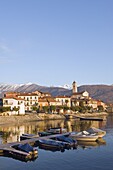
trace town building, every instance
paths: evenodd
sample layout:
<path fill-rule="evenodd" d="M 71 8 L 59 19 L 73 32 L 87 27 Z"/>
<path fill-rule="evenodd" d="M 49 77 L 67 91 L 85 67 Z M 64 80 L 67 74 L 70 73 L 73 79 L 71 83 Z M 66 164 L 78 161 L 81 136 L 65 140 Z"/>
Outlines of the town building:
<path fill-rule="evenodd" d="M 4 97 L 3 100 L 3 107 L 10 107 L 10 111 L 9 114 L 12 115 L 24 115 L 25 113 L 25 104 L 23 99 L 15 97 L 16 98 L 8 97 Z"/>
<path fill-rule="evenodd" d="M 34 106 L 38 106 L 38 95 L 33 93 L 19 93 L 21 94 L 17 94 L 19 95 L 17 96 L 25 101 L 25 111 L 32 111 L 32 107 Z"/>
<path fill-rule="evenodd" d="M 101 106 L 102 106 L 104 110 L 105 110 L 107 106 L 106 105 L 105 103 L 100 100 L 92 99 L 87 91 L 78 92 L 77 89 L 77 83 L 74 81 L 72 84 L 72 91 L 71 102 L 71 106 L 88 106 L 95 110 L 98 110 L 98 107 Z"/>
<path fill-rule="evenodd" d="M 71 106 L 71 100 L 70 96 L 64 96 L 66 95 L 62 96 L 57 96 L 55 97 L 57 104 L 57 105 L 62 106 L 72 107 Z"/>

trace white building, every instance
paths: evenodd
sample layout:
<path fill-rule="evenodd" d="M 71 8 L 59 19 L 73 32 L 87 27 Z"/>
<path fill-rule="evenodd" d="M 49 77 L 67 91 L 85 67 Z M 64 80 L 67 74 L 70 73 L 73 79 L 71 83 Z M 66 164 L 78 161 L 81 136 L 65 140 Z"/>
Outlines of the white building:
<path fill-rule="evenodd" d="M 38 95 L 33 93 L 22 93 L 18 94 L 18 97 L 24 100 L 25 102 L 25 110 L 27 111 L 31 111 L 33 106 L 38 106 Z"/>
<path fill-rule="evenodd" d="M 56 102 L 58 102 L 60 106 L 66 105 L 66 106 L 70 107 L 71 105 L 71 98 L 67 96 L 56 96 L 55 99 L 56 97 Z"/>
<path fill-rule="evenodd" d="M 21 115 L 25 114 L 24 101 L 24 100 L 20 98 L 16 98 L 15 96 L 15 98 L 9 97 L 4 97 L 3 100 L 3 107 L 10 107 L 11 109 L 11 111 L 7 113 L 9 113 L 11 115 Z M 15 107 L 16 108 L 20 109 L 17 111 L 15 111 Z"/>

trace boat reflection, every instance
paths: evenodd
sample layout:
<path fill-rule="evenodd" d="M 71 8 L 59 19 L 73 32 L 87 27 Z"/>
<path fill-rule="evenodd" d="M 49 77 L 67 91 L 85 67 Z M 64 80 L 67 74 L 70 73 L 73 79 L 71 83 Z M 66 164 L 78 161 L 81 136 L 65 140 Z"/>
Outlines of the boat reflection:
<path fill-rule="evenodd" d="M 89 148 L 98 147 L 102 145 L 106 145 L 106 141 L 102 138 L 99 138 L 98 141 L 93 142 L 87 141 L 78 141 L 78 146 L 84 149 Z"/>
<path fill-rule="evenodd" d="M 66 151 L 64 150 L 66 149 L 54 148 L 43 146 L 39 146 L 39 149 L 42 149 L 47 151 L 56 152 L 58 151 L 62 152 Z"/>
<path fill-rule="evenodd" d="M 42 146 L 39 146 L 39 149 L 42 149 L 46 151 L 56 152 L 60 151 L 58 152 L 65 152 L 65 150 L 70 150 L 66 148 L 58 149 L 60 148 L 54 148 Z M 74 150 L 77 149 L 77 146 L 72 146 L 74 147 L 69 148 Z"/>
<path fill-rule="evenodd" d="M 23 157 L 17 154 L 18 155 L 13 155 L 9 153 L 6 154 L 2 153 L 4 154 L 0 154 L 0 157 L 5 157 L 10 158 L 21 161 L 22 162 L 29 162 L 33 161 L 33 162 L 38 158 L 38 154 L 28 158 L 27 157 Z"/>

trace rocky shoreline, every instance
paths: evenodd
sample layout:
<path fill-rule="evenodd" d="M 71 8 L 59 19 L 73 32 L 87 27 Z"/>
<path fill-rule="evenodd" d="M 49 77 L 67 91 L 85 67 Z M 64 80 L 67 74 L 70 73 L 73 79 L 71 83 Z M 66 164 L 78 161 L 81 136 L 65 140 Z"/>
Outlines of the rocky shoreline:
<path fill-rule="evenodd" d="M 42 113 L 44 114 L 40 113 L 38 114 L 30 113 L 32 114 L 20 115 L 5 116 L 0 116 L 0 125 L 9 124 L 13 124 L 17 123 L 15 124 L 25 123 L 38 121 L 51 120 L 65 119 L 65 116 L 58 114 L 48 114 Z"/>
<path fill-rule="evenodd" d="M 22 115 L 6 116 L 0 116 L 0 125 L 11 124 L 15 124 L 15 123 L 17 124 L 24 123 L 33 122 L 39 121 L 54 120 L 64 119 L 65 121 L 66 117 L 62 114 L 50 114 L 40 113 L 38 114 L 32 113 L 30 114 Z M 75 114 L 76 116 L 87 117 L 99 117 L 106 116 L 109 114 L 105 112 L 101 112 L 103 113 L 87 113 L 83 114 L 79 113 Z"/>

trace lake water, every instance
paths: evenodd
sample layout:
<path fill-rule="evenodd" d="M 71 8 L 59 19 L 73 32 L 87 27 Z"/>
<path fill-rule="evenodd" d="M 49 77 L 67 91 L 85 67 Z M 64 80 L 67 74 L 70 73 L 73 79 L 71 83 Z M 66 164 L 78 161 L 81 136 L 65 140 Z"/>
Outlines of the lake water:
<path fill-rule="evenodd" d="M 43 121 L 25 124 L 23 125 L 8 125 L 0 126 L 0 143 L 5 143 L 10 142 L 19 141 L 19 138 L 22 133 L 29 133 L 38 134 L 36 133 L 40 131 L 44 131 L 47 129 L 51 127 L 55 127 L 59 126 L 67 128 L 68 132 L 74 131 L 78 131 L 86 130 L 92 126 L 95 127 L 105 130 L 106 130 L 106 134 L 100 142 L 100 143 L 95 142 L 89 143 L 85 143 L 83 147 L 83 145 L 79 145 L 77 149 L 74 149 L 66 150 L 63 152 L 58 151 L 54 152 L 41 149 L 38 149 L 38 157 L 34 161 L 22 162 L 22 161 L 11 158 L 0 156 L 0 170 L 113 170 L 113 116 L 109 115 L 106 121 L 80 121 L 76 120 L 66 121 L 61 120 L 49 121 Z"/>

